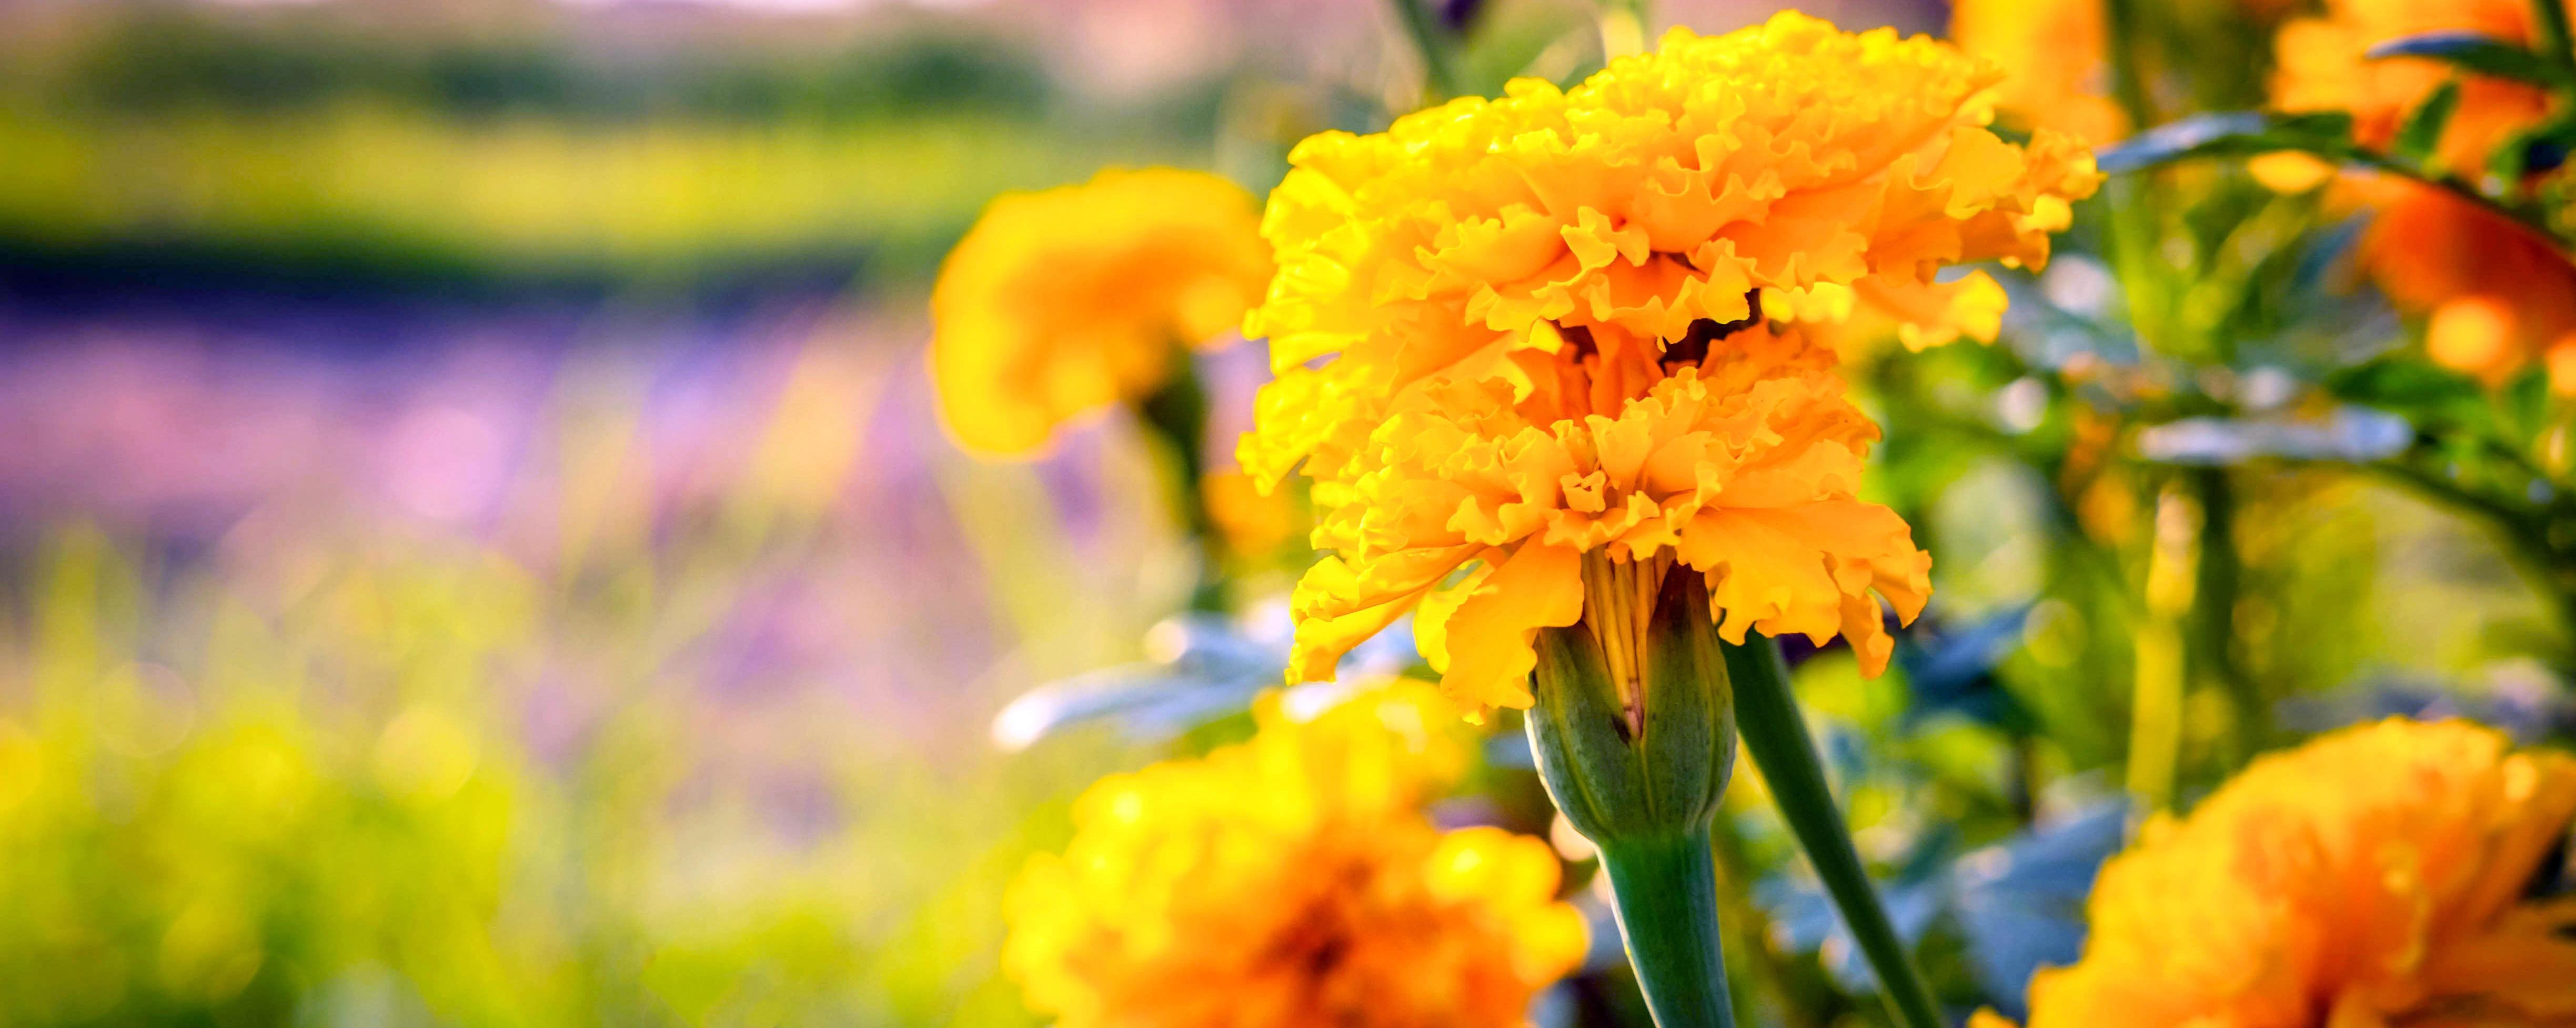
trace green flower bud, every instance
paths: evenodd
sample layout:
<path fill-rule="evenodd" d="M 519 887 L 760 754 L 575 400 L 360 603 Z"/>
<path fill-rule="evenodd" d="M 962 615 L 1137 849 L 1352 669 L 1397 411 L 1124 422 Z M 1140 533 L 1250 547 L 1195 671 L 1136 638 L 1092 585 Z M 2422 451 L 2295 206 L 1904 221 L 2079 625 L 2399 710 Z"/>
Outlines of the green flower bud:
<path fill-rule="evenodd" d="M 1662 838 L 1704 830 L 1713 817 L 1734 765 L 1736 735 L 1730 682 L 1701 573 L 1662 558 L 1618 563 L 1590 554 L 1585 562 L 1586 605 L 1583 618 L 1571 627 L 1541 630 L 1532 709 L 1527 719 L 1529 737 L 1545 784 L 1572 826 L 1598 845 L 1631 838 Z"/>
<path fill-rule="evenodd" d="M 1725 657 L 1711 617 L 1704 576 L 1665 557 L 1619 562 L 1593 553 L 1584 562 L 1585 608 L 1576 625 L 1540 632 L 1527 730 L 1540 774 L 1563 815 L 1599 849 L 1632 965 L 1660 1028 L 1719 1028 L 1733 1024 L 1721 957 L 1709 829 L 1732 770 L 1736 743 L 1733 696 Z"/>

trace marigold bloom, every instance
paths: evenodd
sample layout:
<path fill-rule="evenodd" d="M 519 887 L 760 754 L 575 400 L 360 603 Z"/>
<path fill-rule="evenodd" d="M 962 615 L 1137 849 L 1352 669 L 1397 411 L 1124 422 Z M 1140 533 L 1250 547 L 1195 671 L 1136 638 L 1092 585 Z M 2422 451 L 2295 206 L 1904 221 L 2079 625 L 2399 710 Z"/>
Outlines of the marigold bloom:
<path fill-rule="evenodd" d="M 2006 119 L 2026 127 L 2052 129 L 2094 144 L 2111 142 L 2128 132 L 2127 118 L 2109 96 L 2105 22 L 2101 0 L 1953 0 L 1949 38 L 1964 51 L 1993 61 L 2008 74 L 1998 89 L 1998 107 Z"/>
<path fill-rule="evenodd" d="M 931 302 L 935 329 L 929 359 L 944 422 L 961 446 L 991 455 L 1022 455 L 1042 447 L 1060 423 L 1147 394 L 1165 382 L 1186 347 L 1217 343 L 1260 296 L 1273 271 L 1253 197 L 1230 181 L 1207 173 L 1156 168 L 1104 171 L 1085 184 L 1004 196 L 994 201 L 944 262 Z"/>
<path fill-rule="evenodd" d="M 2384 293 L 2399 309 L 2427 315 L 2426 353 L 2438 363 L 2497 385 L 2537 359 L 2544 360 L 2556 392 L 2576 393 L 2576 265 L 2563 252 L 2463 198 L 2412 183 L 2374 182 L 2363 188 L 2376 200 L 2377 212 L 2361 242 L 2358 254 Z"/>
<path fill-rule="evenodd" d="M 1709 39 L 1675 29 L 1657 53 L 1623 58 L 1573 90 L 1522 79 L 1500 101 L 1469 97 L 1401 119 L 1383 135 L 1323 134 L 1300 145 L 1263 221 L 1281 272 L 1246 330 L 1269 335 L 1275 373 L 1240 452 L 1245 469 L 1273 484 L 1303 461 L 1324 519 L 1314 540 L 1337 554 L 1312 568 L 1294 601 L 1299 627 L 1291 678 L 1328 676 L 1335 656 L 1416 606 L 1426 651 L 1455 695 L 1478 703 L 1527 707 L 1532 634 L 1576 621 L 1614 563 L 1654 565 L 1638 582 L 1647 601 L 1672 559 L 1707 575 L 1725 629 L 1851 636 L 1874 671 L 1888 655 L 1874 589 L 1910 618 L 1923 602 L 1927 561 L 1893 513 L 1853 498 L 1872 427 L 1842 394 L 1828 354 L 1764 321 L 1834 323 L 1864 304 L 1893 315 L 1909 345 L 1994 333 L 2004 296 L 1983 273 L 1940 282 L 1943 265 L 1988 259 L 2034 267 L 2098 178 L 2081 146 L 2051 131 L 2020 148 L 1988 131 L 1996 71 L 1940 42 L 1883 30 L 1854 36 L 1792 12 L 1757 27 Z"/>
<path fill-rule="evenodd" d="M 2361 262 L 2399 309 L 2429 317 L 2428 352 L 2437 362 L 2496 382 L 2544 356 L 2559 392 L 2576 394 L 2576 267 L 2561 248 L 2468 202 L 2410 182 L 2374 181 L 2356 184 L 2351 194 L 2379 211 L 2361 250 Z M 2388 40 L 2427 32 L 2472 31 L 2528 46 L 2535 34 L 2526 0 L 2330 0 L 2323 14 L 2290 22 L 2278 36 L 2274 104 L 2286 110 L 2338 110 L 2353 114 L 2356 137 L 2366 146 L 2386 148 L 2408 116 L 2446 80 L 2460 80 L 2460 100 L 2433 152 L 2440 165 L 2475 178 L 2496 147 L 2549 115 L 2547 92 L 2495 76 L 2464 75 L 2439 62 L 2417 59 L 2368 60 L 2367 49 Z"/>
<path fill-rule="evenodd" d="M 2513 752 L 2502 734 L 2464 722 L 2423 723 L 2394 719 L 2330 734 L 2291 752 L 2263 758 L 2181 820 L 2159 815 L 2132 849 L 2104 866 L 2090 901 L 2091 936 L 2076 966 L 2040 972 L 2031 985 L 2031 1028 L 2358 1028 L 2576 1025 L 2576 897 L 2527 899 L 2526 885 L 2576 817 L 2576 758 L 2549 752 Z"/>
<path fill-rule="evenodd" d="M 1357 699 L 1304 724 L 1265 704 L 1256 738 L 1196 760 L 1175 761 L 1101 781 L 1076 802 L 1076 834 L 1065 853 L 1034 858 L 1010 889 L 1005 964 L 1024 986 L 1030 1003 L 1065 1028 L 1306 1028 L 1310 1026 L 1520 1026 L 1535 992 L 1574 968 L 1588 945 L 1583 917 L 1556 898 L 1560 864 L 1545 842 L 1489 827 L 1440 832 L 1421 805 L 1464 766 L 1454 707 L 1419 685 L 1401 685 Z"/>

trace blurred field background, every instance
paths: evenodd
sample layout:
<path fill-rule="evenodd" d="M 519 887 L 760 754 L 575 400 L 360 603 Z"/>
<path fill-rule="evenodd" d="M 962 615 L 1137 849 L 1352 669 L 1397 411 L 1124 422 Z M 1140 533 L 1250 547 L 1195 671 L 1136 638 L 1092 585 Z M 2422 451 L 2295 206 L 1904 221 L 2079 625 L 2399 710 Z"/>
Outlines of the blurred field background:
<path fill-rule="evenodd" d="M 1150 752 L 1112 731 L 1076 732 L 1006 755 L 988 737 L 994 713 L 1032 685 L 1144 656 L 1150 627 L 1183 603 L 1193 572 L 1130 427 L 1096 425 L 1033 464 L 975 463 L 940 437 L 921 370 L 925 293 L 939 256 L 996 192 L 1076 180 L 1105 163 L 1208 166 L 1265 190 L 1294 140 L 1323 127 L 1371 128 L 1415 77 L 1374 0 L 743 0 L 329 0 L 247 3 L 0 1 L 0 1024 L 1021 1024 L 1032 1020 L 995 969 L 1000 885 L 1032 847 L 1061 840 L 1061 806 L 1095 776 Z M 2484 536 L 2392 490 L 2288 473 L 2238 498 L 2243 675 L 2323 724 L 2419 699 L 2537 724 L 2560 718 L 2550 671 L 2527 656 L 2560 629 Z M 1809 664 L 1809 702 L 1859 742 L 2007 797 L 2011 755 L 2048 767 L 2042 813 L 2117 792 L 2132 653 L 2067 592 L 2116 589 L 2042 540 L 2052 518 L 2150 512 L 2124 539 L 2160 531 L 2151 496 L 2060 511 L 2045 474 L 2009 451 L 1926 441 L 1890 487 L 1936 557 L 1940 620 L 1966 626 L 2009 611 L 2007 678 L 2050 731 L 1910 714 L 1900 677 L 1864 685 L 1844 661 Z M 1573 77 L 1597 65 L 1579 0 L 1493 0 L 1468 58 L 1475 77 Z M 1968 349 L 1895 366 L 1926 397 L 2008 428 L 2019 415 L 1998 355 Z M 1902 803 L 1854 757 L 1855 818 L 1894 860 L 1933 813 L 1980 831 L 1977 811 Z M 1239 428 L 1262 361 L 1244 348 L 1212 358 L 1221 430 Z M 1937 28 L 1937 2 L 1808 5 L 1852 27 Z M 1757 21 L 1769 4 L 1666 1 L 1659 17 L 1710 32 Z M 2078 258 L 2040 285 L 2072 305 L 2104 278 Z"/>

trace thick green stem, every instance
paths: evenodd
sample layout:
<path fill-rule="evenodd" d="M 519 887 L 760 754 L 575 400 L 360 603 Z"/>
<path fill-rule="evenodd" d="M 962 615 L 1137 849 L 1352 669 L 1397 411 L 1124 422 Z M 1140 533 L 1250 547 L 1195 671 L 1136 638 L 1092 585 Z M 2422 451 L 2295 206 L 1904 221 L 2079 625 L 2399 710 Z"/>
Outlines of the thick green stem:
<path fill-rule="evenodd" d="M 1751 755 L 1784 818 L 1804 850 L 1878 978 L 1886 1000 L 1899 1023 L 1907 1028 L 1944 1028 L 1938 1004 L 1894 928 L 1860 860 L 1789 685 L 1787 672 L 1774 640 L 1754 634 L 1745 645 L 1725 644 L 1724 651 L 1735 698 L 1737 721 L 1745 750 Z"/>
<path fill-rule="evenodd" d="M 2226 766 L 2236 768 L 2265 746 L 2271 731 L 2270 708 L 2261 689 L 2244 667 L 2235 634 L 2235 612 L 2242 592 L 2243 566 L 2234 538 L 2236 499 L 2225 468 L 2209 467 L 2189 470 L 2189 485 L 2202 511 L 2192 618 L 2195 647 L 2204 670 L 2224 688 L 2233 709 Z"/>
<path fill-rule="evenodd" d="M 1732 1028 L 1734 1023 L 1723 964 L 1714 865 L 1707 827 L 1678 836 L 1623 839 L 1600 847 L 1601 860 L 1612 884 L 1616 913 L 1636 976 L 1658 1028 Z"/>
<path fill-rule="evenodd" d="M 1170 494 L 1174 516 L 1196 545 L 1200 565 L 1190 601 L 1192 611 L 1219 612 L 1226 606 L 1222 571 L 1226 543 L 1205 501 L 1207 401 L 1195 365 L 1185 349 L 1175 354 L 1176 365 L 1166 383 L 1135 406 L 1140 420 L 1161 441 L 1172 459 Z"/>

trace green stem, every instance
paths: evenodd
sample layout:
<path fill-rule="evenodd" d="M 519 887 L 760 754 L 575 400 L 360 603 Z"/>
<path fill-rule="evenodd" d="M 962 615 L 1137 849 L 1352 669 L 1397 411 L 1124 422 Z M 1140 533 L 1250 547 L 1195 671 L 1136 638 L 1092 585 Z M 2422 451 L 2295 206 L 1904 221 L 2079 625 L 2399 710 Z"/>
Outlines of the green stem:
<path fill-rule="evenodd" d="M 2225 690 L 2235 714 L 2229 740 L 2228 767 L 2236 767 L 2262 749 L 2271 732 L 2270 709 L 2260 687 L 2244 667 L 2235 634 L 2235 612 L 2242 590 L 2243 566 L 2234 541 L 2235 497 L 2227 471 L 2219 466 L 2190 469 L 2188 481 L 2201 509 L 2202 519 L 2192 618 L 2194 639 L 2203 667 Z"/>
<path fill-rule="evenodd" d="M 1172 459 L 1171 502 L 1175 518 L 1189 534 L 1199 550 L 1198 572 L 1189 609 L 1205 612 L 1222 612 L 1226 606 L 1222 575 L 1225 543 L 1205 500 L 1207 401 L 1191 356 L 1183 349 L 1175 355 L 1176 366 L 1165 384 L 1136 405 L 1139 420 L 1162 442 Z"/>
<path fill-rule="evenodd" d="M 2533 11 L 2537 47 L 2545 58 L 2563 67 L 2576 68 L 2576 33 L 2572 33 L 2564 0 L 2531 0 L 2530 5 Z"/>
<path fill-rule="evenodd" d="M 1639 984 L 1658 1028 L 1732 1028 L 1734 1023 L 1722 957 L 1717 894 L 1709 832 L 1705 825 L 1680 836 L 1625 838 L 1599 847 L 1604 870 L 1610 877 L 1616 913 Z"/>
<path fill-rule="evenodd" d="M 1742 740 L 1779 808 L 1877 976 L 1890 1009 L 1904 1028 L 1945 1028 L 1937 1002 L 1897 934 L 1861 862 L 1798 707 L 1776 641 L 1755 634 L 1744 645 L 1723 645 L 1736 702 L 1736 715 Z"/>
<path fill-rule="evenodd" d="M 2143 71 L 2134 49 L 2144 37 L 2140 26 L 2137 0 L 2102 0 L 2106 37 L 2110 42 L 2106 57 L 2110 66 L 2114 98 L 2129 120 L 2133 132 L 2158 123 Z"/>
<path fill-rule="evenodd" d="M 1466 92 L 1451 44 L 1424 0 L 1389 0 L 1423 64 L 1428 92 L 1435 94 L 1433 101 L 1464 95 Z"/>

